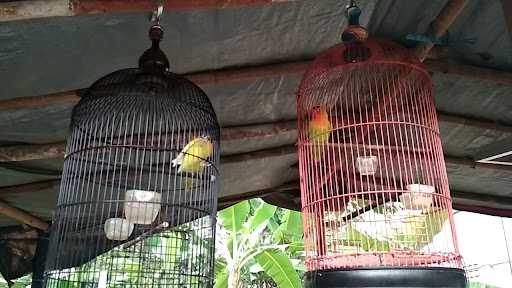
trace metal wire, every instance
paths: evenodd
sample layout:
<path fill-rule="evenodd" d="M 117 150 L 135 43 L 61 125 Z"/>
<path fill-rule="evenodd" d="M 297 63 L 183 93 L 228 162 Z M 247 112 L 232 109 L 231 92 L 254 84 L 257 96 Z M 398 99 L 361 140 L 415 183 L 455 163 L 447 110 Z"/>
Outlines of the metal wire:
<path fill-rule="evenodd" d="M 337 45 L 319 56 L 308 70 L 300 86 L 297 101 L 299 133 L 299 153 L 306 256 L 306 265 L 308 271 L 364 267 L 462 267 L 456 239 L 447 177 L 429 75 L 414 56 L 394 43 L 367 41 L 363 43 Z"/>
<path fill-rule="evenodd" d="M 158 69 L 124 69 L 103 77 L 91 86 L 73 111 L 70 137 L 68 141 L 59 197 L 52 228 L 45 275 L 46 287 L 212 287 L 215 226 L 217 203 L 220 129 L 210 102 L 202 90 L 181 76 Z M 199 152 L 192 143 L 202 143 L 207 152 Z M 181 154 L 183 163 L 177 162 Z M 199 139 L 204 142 L 192 142 Z"/>

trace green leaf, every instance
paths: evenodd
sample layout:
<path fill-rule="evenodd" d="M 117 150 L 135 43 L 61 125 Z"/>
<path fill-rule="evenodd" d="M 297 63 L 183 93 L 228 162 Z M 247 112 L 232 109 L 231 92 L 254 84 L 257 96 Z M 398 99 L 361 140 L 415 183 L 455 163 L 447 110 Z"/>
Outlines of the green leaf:
<path fill-rule="evenodd" d="M 356 229 L 349 223 L 346 228 L 347 237 L 348 243 L 355 243 L 365 251 L 380 252 L 385 252 L 390 251 L 391 246 L 389 241 L 379 240 L 370 236 L 365 233 L 361 232 Z"/>
<path fill-rule="evenodd" d="M 302 218 L 301 213 L 296 211 L 288 210 L 285 216 L 287 216 L 285 223 L 286 223 L 286 228 L 285 233 L 294 237 L 302 238 L 303 233 Z"/>
<path fill-rule="evenodd" d="M 251 230 L 248 231 L 253 231 L 260 230 L 260 229 L 262 225 L 266 226 L 268 222 L 269 219 L 274 216 L 276 209 L 277 211 L 277 207 L 263 202 L 255 211 L 253 216 L 249 218 L 247 228 Z"/>
<path fill-rule="evenodd" d="M 180 264 L 182 252 L 183 241 L 183 237 L 180 232 L 169 231 L 167 234 L 168 238 L 164 238 L 161 240 L 165 241 L 165 245 L 166 249 L 164 257 L 164 267 L 168 270 L 172 270 Z"/>
<path fill-rule="evenodd" d="M 236 237 L 236 235 L 232 234 L 231 233 L 228 237 L 227 242 L 226 244 L 228 249 L 229 255 L 229 257 L 233 257 L 234 253 L 233 255 L 233 249 L 234 237 Z"/>
<path fill-rule="evenodd" d="M 284 252 L 278 249 L 266 249 L 261 252 L 254 257 L 258 263 L 263 269 L 273 280 L 280 288 L 297 288 L 301 287 L 301 282 L 299 276 L 288 257 Z"/>
<path fill-rule="evenodd" d="M 273 233 L 272 237 L 272 241 L 275 243 L 279 243 L 277 244 L 284 243 L 285 241 L 285 232 L 284 234 L 285 229 L 282 223 Z"/>
<path fill-rule="evenodd" d="M 297 252 L 301 252 L 304 251 L 304 242 L 302 241 L 298 241 L 289 244 L 286 250 L 287 251 L 292 254 Z"/>
<path fill-rule="evenodd" d="M 214 271 L 215 275 L 219 274 L 220 273 L 224 270 L 226 269 L 227 264 L 224 259 L 217 257 L 215 259 L 214 267 Z"/>
<path fill-rule="evenodd" d="M 409 217 L 404 220 L 403 226 L 398 229 L 395 239 L 398 241 L 400 246 L 402 246 L 414 249 L 421 249 L 433 241 L 433 239 L 441 230 L 448 217 L 448 211 L 445 209 L 431 209 L 425 214 Z"/>
<path fill-rule="evenodd" d="M 236 233 L 241 230 L 243 224 L 246 220 L 250 211 L 250 206 L 248 201 L 242 201 L 242 202 L 227 208 L 219 212 L 218 215 L 221 221 L 223 226 L 225 229 Z"/>
<path fill-rule="evenodd" d="M 303 236 L 303 231 L 301 213 L 296 211 L 288 210 L 283 214 L 283 221 L 281 225 L 274 231 L 272 239 L 276 243 L 290 243 L 301 240 Z"/>
<path fill-rule="evenodd" d="M 143 240 L 143 246 L 148 252 L 153 253 L 157 255 L 161 254 L 160 249 L 165 246 L 162 245 L 162 237 L 160 233 L 151 236 Z"/>
<path fill-rule="evenodd" d="M 224 268 L 215 275 L 215 281 L 214 288 L 227 288 L 228 286 L 228 272 L 225 266 Z"/>
<path fill-rule="evenodd" d="M 49 280 L 47 284 L 47 287 L 58 288 L 74 288 L 78 287 L 74 282 L 66 280 L 58 279 L 51 279 L 53 280 Z"/>
<path fill-rule="evenodd" d="M 273 218 L 272 216 L 271 220 L 270 218 L 269 221 L 268 226 L 271 232 L 273 233 L 278 229 L 279 225 L 276 220 L 275 218 L 276 218 L 277 213 L 275 213 Z"/>

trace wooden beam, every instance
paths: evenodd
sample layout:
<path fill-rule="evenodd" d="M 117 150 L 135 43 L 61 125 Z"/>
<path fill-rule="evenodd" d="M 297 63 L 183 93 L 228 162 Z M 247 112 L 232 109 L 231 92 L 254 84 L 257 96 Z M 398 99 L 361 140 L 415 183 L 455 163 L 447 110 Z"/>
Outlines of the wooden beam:
<path fill-rule="evenodd" d="M 156 6 L 154 0 L 47 0 L 43 1 L 39 0 L 31 0 L 27 1 L 14 0 L 9 2 L 0 1 L 0 22 L 41 18 L 71 16 L 112 13 L 141 12 L 150 12 L 155 10 Z M 279 2 L 289 2 L 297 0 L 164 0 L 164 12 L 204 10 L 235 8 L 240 7 L 270 5 Z"/>
<path fill-rule="evenodd" d="M 213 71 L 192 73 L 182 75 L 201 87 L 205 87 L 209 85 L 234 83 L 290 75 L 303 75 L 310 61 L 300 61 L 298 62 L 289 62 L 280 64 L 276 64 L 238 68 L 232 68 Z M 40 108 L 55 105 L 75 105 L 79 100 L 79 95 L 82 90 L 75 90 L 45 95 L 21 97 L 10 99 L 0 100 L 0 112 L 3 112 L 22 109 Z"/>
<path fill-rule="evenodd" d="M 484 163 L 478 162 L 474 160 L 466 158 L 453 157 L 449 156 L 445 156 L 445 160 L 446 164 L 450 164 L 459 166 L 463 166 L 476 169 L 485 169 L 498 170 L 503 171 L 512 172 L 512 166 L 508 165 L 501 165 L 489 163 Z"/>
<path fill-rule="evenodd" d="M 18 145 L 12 146 L 0 147 L 0 162 L 22 161 L 44 159 L 59 158 L 63 158 L 65 153 L 66 145 L 64 141 L 60 143 L 42 144 L 36 144 Z"/>
<path fill-rule="evenodd" d="M 294 75 L 301 76 L 306 70 L 311 61 L 305 61 L 291 62 L 250 67 L 235 68 L 223 69 L 214 71 L 185 74 L 183 75 L 203 88 L 209 85 L 235 83 L 289 75 Z M 450 63 L 437 60 L 426 60 L 425 63 L 428 70 L 433 72 L 456 75 L 472 79 L 483 80 L 498 83 L 512 85 L 512 73 L 505 71 L 460 64 Z M 82 90 L 74 90 L 65 92 L 36 96 L 21 97 L 12 99 L 0 100 L 0 112 L 10 111 L 14 110 L 40 108 L 55 105 L 73 105 L 77 103 L 79 99 L 78 95 Z"/>
<path fill-rule="evenodd" d="M 439 122 L 451 123 L 471 127 L 489 130 L 497 131 L 505 133 L 512 133 L 512 126 L 503 125 L 499 123 L 490 120 L 484 119 L 480 119 L 470 118 L 449 114 L 437 111 L 437 115 Z"/>
<path fill-rule="evenodd" d="M 268 149 L 251 152 L 232 155 L 221 157 L 220 164 L 227 164 L 243 162 L 262 159 L 273 157 L 277 157 L 287 155 L 292 155 L 297 154 L 297 147 L 294 145 L 286 145 L 288 146 L 283 146 L 275 148 Z"/>
<path fill-rule="evenodd" d="M 508 0 L 501 0 L 502 7 L 503 11 L 503 15 L 507 25 L 507 29 L 509 34 L 509 38 L 512 38 L 512 1 Z"/>
<path fill-rule="evenodd" d="M 453 63 L 437 60 L 426 60 L 424 63 L 429 71 L 434 72 L 459 76 L 464 77 L 469 79 L 482 80 L 503 84 L 512 85 L 512 73 L 505 71 L 489 68 L 478 67 L 476 66 Z"/>
<path fill-rule="evenodd" d="M 58 142 L 60 143 L 40 144 L 29 144 L 5 146 L 0 147 L 0 163 L 5 162 L 9 162 L 33 160 L 56 158 L 63 158 L 65 154 L 66 144 L 65 142 Z M 285 121 L 276 123 L 256 125 L 238 126 L 223 128 L 221 130 L 221 141 L 234 141 L 242 139 L 247 139 L 259 137 L 269 137 L 277 135 L 281 133 L 296 130 L 296 121 L 292 120 L 293 121 Z M 267 152 L 252 152 L 264 156 Z M 223 159 L 232 159 L 229 157 L 240 157 L 235 155 L 234 156 L 223 157 Z"/>
<path fill-rule="evenodd" d="M 289 120 L 291 121 L 286 121 L 264 124 L 241 126 L 227 127 L 221 129 L 221 141 L 229 141 L 252 138 L 274 136 L 279 134 L 293 131 L 297 131 L 297 125 L 296 120 Z"/>
<path fill-rule="evenodd" d="M 299 211 L 301 210 L 301 206 L 300 189 L 297 190 L 286 192 L 268 194 L 270 195 L 260 196 L 263 200 L 269 204 L 273 205 L 292 210 Z"/>
<path fill-rule="evenodd" d="M 512 209 L 509 209 L 495 208 L 483 206 L 467 204 L 459 203 L 455 203 L 452 205 L 453 209 L 469 212 L 477 213 L 495 216 L 504 217 L 512 217 Z"/>
<path fill-rule="evenodd" d="M 46 191 L 52 189 L 58 189 L 60 182 L 60 178 L 55 180 L 43 181 L 26 184 L 11 186 L 4 187 L 0 187 L 0 198 L 9 195 L 25 193 L 29 192 L 33 192 Z"/>
<path fill-rule="evenodd" d="M 448 0 L 448 1 L 434 20 L 431 24 L 430 31 L 427 32 L 435 38 L 439 38 L 445 34 L 448 29 L 452 24 L 463 9 L 466 3 L 466 0 Z M 414 48 L 414 52 L 422 63 L 426 58 L 433 47 L 433 43 L 428 43 L 426 44 L 421 44 Z"/>
<path fill-rule="evenodd" d="M 0 163 L 4 162 L 21 161 L 43 159 L 64 157 L 65 151 L 65 142 L 49 144 L 38 144 L 16 145 L 0 147 Z M 261 137 L 270 137 L 283 133 L 297 130 L 296 120 L 291 120 L 273 123 L 253 125 L 235 126 L 221 129 L 221 141 L 233 141 Z M 498 124 L 491 121 L 473 119 L 442 113 L 438 113 L 438 119 L 442 122 L 451 123 L 492 130 L 500 131 L 506 133 L 512 133 L 512 127 Z M 509 171 L 512 167 L 504 167 L 497 165 L 476 162 L 470 159 L 447 157 L 447 163 L 451 163 L 468 166 L 495 169 L 503 169 Z M 224 161 L 234 161 L 231 159 L 240 159 L 246 157 L 250 158 L 254 156 L 245 156 L 235 155 L 223 157 Z M 293 145 L 286 148 L 275 148 L 278 149 L 286 149 L 285 154 L 297 149 Z M 264 158 L 267 152 L 256 151 L 254 155 L 259 155 Z"/>
<path fill-rule="evenodd" d="M 49 224 L 36 217 L 22 210 L 12 206 L 0 200 L 0 213 L 8 217 L 30 226 L 44 231 L 48 230 Z"/>
<path fill-rule="evenodd" d="M 42 108 L 47 106 L 62 105 L 75 105 L 80 99 L 77 95 L 78 90 L 70 91 L 52 94 L 36 96 L 31 96 L 14 98 L 12 99 L 0 100 L 0 112 L 5 112 L 14 110 L 27 109 Z"/>
<path fill-rule="evenodd" d="M 483 194 L 479 193 L 465 192 L 453 190 L 452 189 L 451 194 L 452 199 L 461 199 L 461 201 L 466 200 L 485 203 L 488 204 L 492 204 L 500 206 L 508 206 L 512 207 L 512 197 L 499 196 Z"/>
<path fill-rule="evenodd" d="M 6 2 L 4 1 L 0 2 L 0 22 L 29 19 L 53 17 L 64 16 L 72 16 L 73 14 L 69 6 L 69 0 L 47 0 L 43 1 L 37 0 L 31 1 L 18 1 Z"/>
<path fill-rule="evenodd" d="M 241 201 L 259 197 L 263 197 L 271 194 L 285 192 L 296 191 L 300 189 L 298 180 L 292 182 L 286 183 L 277 187 L 275 187 L 246 192 L 239 194 L 226 196 L 218 198 L 219 207 L 219 211 L 223 207 L 225 208 L 235 204 Z M 300 190 L 299 193 L 300 196 Z"/>
<path fill-rule="evenodd" d="M 74 15 L 106 13 L 131 12 L 144 11 L 149 12 L 155 10 L 155 0 L 72 0 L 71 3 Z M 260 5 L 269 5 L 278 2 L 288 2 L 293 0 L 216 0 L 164 0 L 164 11 L 179 11 L 200 10 L 221 9 L 242 7 Z"/>
<path fill-rule="evenodd" d="M 305 72 L 311 61 L 307 60 L 306 61 L 288 62 L 277 64 L 272 64 L 257 66 L 237 68 L 228 68 L 215 71 L 185 74 L 184 76 L 190 80 L 200 86 L 204 85 L 221 84 L 249 81 L 288 75 L 301 75 Z"/>
<path fill-rule="evenodd" d="M 219 198 L 219 207 L 225 208 L 242 201 L 254 198 L 262 198 L 270 204 L 296 210 L 301 206 L 296 202 L 300 203 L 300 187 L 298 181 L 293 181 L 277 187 L 261 190 L 248 192 L 236 195 Z M 482 206 L 478 205 L 465 204 L 463 200 L 470 200 L 491 203 L 498 205 L 512 205 L 512 198 L 508 197 L 496 196 L 480 194 L 468 192 L 455 191 L 451 191 L 453 205 L 452 203 L 453 208 L 458 210 L 491 215 L 507 217 L 512 217 L 512 209 L 508 209 Z"/>

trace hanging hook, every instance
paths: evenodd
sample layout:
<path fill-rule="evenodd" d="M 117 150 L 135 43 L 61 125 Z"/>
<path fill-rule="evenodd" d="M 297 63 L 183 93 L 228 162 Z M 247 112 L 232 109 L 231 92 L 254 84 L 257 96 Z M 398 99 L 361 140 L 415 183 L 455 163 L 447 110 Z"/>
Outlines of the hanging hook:
<path fill-rule="evenodd" d="M 362 11 L 357 5 L 355 1 L 356 0 L 350 0 L 349 4 L 346 5 L 345 8 L 346 17 L 348 18 L 349 25 L 359 25 L 359 18 L 362 12 Z"/>
<path fill-rule="evenodd" d="M 355 0 L 350 0 L 346 6 L 346 10 L 347 9 L 351 7 L 357 6 L 355 2 Z"/>
<path fill-rule="evenodd" d="M 164 0 L 156 0 L 156 6 L 157 4 L 155 11 L 154 10 L 151 17 L 151 21 L 155 23 L 155 24 L 159 24 L 161 17 L 163 13 L 164 5 Z"/>

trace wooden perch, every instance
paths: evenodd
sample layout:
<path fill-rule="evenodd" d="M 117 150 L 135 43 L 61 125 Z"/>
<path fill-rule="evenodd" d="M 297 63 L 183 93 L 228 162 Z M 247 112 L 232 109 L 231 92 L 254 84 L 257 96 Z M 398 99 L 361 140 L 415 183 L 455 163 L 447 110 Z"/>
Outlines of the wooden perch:
<path fill-rule="evenodd" d="M 16 220 L 29 226 L 45 231 L 49 228 L 49 225 L 45 222 L 38 218 L 20 209 L 11 206 L 4 202 L 0 201 L 0 213 L 8 217 Z"/>
<path fill-rule="evenodd" d="M 449 0 L 445 5 L 438 15 L 431 24 L 430 31 L 428 31 L 428 34 L 436 38 L 439 38 L 443 36 L 461 12 L 466 4 L 466 0 Z M 430 50 L 434 47 L 434 43 L 429 43 L 425 44 L 421 44 L 414 48 L 414 52 L 420 60 L 423 62 L 429 54 Z"/>

